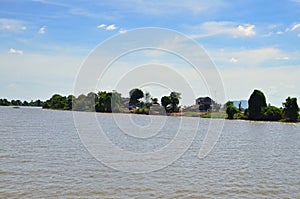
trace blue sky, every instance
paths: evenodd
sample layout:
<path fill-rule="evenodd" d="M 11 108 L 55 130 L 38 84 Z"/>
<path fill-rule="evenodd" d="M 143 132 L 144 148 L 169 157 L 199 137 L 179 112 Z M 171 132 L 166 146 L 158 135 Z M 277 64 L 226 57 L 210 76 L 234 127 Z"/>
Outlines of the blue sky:
<path fill-rule="evenodd" d="M 47 0 L 0 0 L 0 98 L 29 100 L 38 98 L 47 99 L 54 93 L 60 93 L 65 95 L 72 93 L 74 81 L 83 61 L 98 44 L 118 34 L 122 34 L 133 29 L 147 27 L 158 27 L 172 29 L 180 32 L 195 40 L 204 48 L 216 65 L 222 77 L 225 89 L 226 99 L 247 99 L 255 87 L 265 92 L 268 102 L 280 106 L 287 96 L 300 97 L 299 79 L 300 69 L 300 0 L 283 0 L 279 1 L 269 0 L 247 0 L 223 1 L 219 0 L 155 1 L 132 0 L 128 1 L 105 1 L 77 0 L 69 1 Z M 206 95 L 208 93 L 199 91 L 198 95 Z M 187 100 L 185 104 L 194 102 Z M 121 91 L 125 96 L 126 91 Z"/>

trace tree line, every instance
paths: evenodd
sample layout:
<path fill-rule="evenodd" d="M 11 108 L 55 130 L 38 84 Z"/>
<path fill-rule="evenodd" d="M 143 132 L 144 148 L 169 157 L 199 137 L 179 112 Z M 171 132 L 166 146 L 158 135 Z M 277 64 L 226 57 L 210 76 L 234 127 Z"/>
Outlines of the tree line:
<path fill-rule="evenodd" d="M 133 113 L 142 114 L 149 114 L 151 106 L 159 105 L 158 98 L 152 98 L 149 92 L 143 92 L 140 88 L 135 88 L 129 91 L 129 98 L 122 98 L 121 94 L 115 91 L 111 92 L 101 91 L 97 93 L 91 92 L 86 95 L 82 94 L 76 97 L 72 95 L 64 96 L 55 93 L 51 98 L 45 101 L 38 100 L 27 102 L 27 101 L 0 99 L 0 106 L 40 106 L 46 109 L 68 110 L 83 111 L 108 112 L 125 112 L 128 110 Z M 248 109 L 243 109 L 240 104 L 238 108 L 234 106 L 233 101 L 229 101 L 223 106 L 229 119 L 242 119 L 264 121 L 276 121 L 295 122 L 300 121 L 299 111 L 299 107 L 297 103 L 297 98 L 293 98 L 289 97 L 282 103 L 282 107 L 279 108 L 266 103 L 266 98 L 263 92 L 259 90 L 254 90 L 248 101 Z M 160 102 L 166 114 L 176 113 L 180 111 L 180 105 L 181 93 L 175 92 L 174 91 L 167 95 L 162 97 Z"/>
<path fill-rule="evenodd" d="M 40 100 L 34 100 L 36 101 L 31 100 L 30 102 L 18 100 L 12 100 L 10 101 L 6 99 L 0 99 L 0 106 L 34 106 L 38 107 L 43 105 L 41 104 L 44 103 Z"/>
<path fill-rule="evenodd" d="M 293 98 L 289 97 L 282 103 L 282 107 L 279 108 L 266 103 L 266 98 L 263 92 L 259 90 L 255 89 L 251 95 L 248 101 L 248 108 L 244 110 L 239 105 L 239 108 L 235 107 L 231 101 L 228 101 L 225 105 L 226 112 L 228 116 L 228 119 L 245 119 L 259 121 L 276 121 L 295 122 L 300 121 L 299 111 L 299 107 L 297 103 L 297 98 Z"/>

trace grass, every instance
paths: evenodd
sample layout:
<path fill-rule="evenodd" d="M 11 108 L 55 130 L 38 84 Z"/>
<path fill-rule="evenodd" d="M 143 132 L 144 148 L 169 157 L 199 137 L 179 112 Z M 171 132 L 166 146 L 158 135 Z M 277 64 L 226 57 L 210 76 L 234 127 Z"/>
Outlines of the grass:
<path fill-rule="evenodd" d="M 228 115 L 224 112 L 183 112 L 183 116 L 189 117 L 193 117 L 208 118 L 216 118 L 225 119 L 227 116 Z"/>

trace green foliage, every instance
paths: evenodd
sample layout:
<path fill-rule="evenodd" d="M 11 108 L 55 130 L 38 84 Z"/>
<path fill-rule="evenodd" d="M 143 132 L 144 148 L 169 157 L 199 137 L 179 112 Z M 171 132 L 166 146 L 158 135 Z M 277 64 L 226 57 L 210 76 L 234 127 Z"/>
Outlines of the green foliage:
<path fill-rule="evenodd" d="M 278 121 L 282 119 L 282 110 L 274 106 L 268 106 L 264 108 L 263 109 L 262 111 L 263 115 L 263 119 L 267 121 Z"/>
<path fill-rule="evenodd" d="M 170 96 L 163 96 L 161 99 L 161 104 L 165 109 L 167 113 L 178 112 L 179 112 L 179 106 L 178 108 L 179 101 L 181 98 L 181 94 L 177 92 L 172 92 L 171 91 Z"/>
<path fill-rule="evenodd" d="M 227 106 L 226 110 L 227 116 L 228 114 L 228 119 L 234 119 L 234 115 L 239 112 L 237 108 L 235 106 L 231 105 L 229 106 Z"/>
<path fill-rule="evenodd" d="M 51 98 L 42 104 L 42 107 L 45 108 L 57 109 L 62 110 L 66 110 L 67 104 L 67 98 L 64 96 L 62 96 L 58 94 L 54 94 Z"/>
<path fill-rule="evenodd" d="M 149 109 L 147 108 L 138 108 L 134 110 L 134 113 L 139 114 L 147 114 L 148 116 L 149 112 Z"/>
<path fill-rule="evenodd" d="M 171 100 L 169 96 L 163 96 L 161 99 L 161 105 L 165 108 L 166 112 L 169 112 L 170 111 L 168 107 L 171 103 Z"/>
<path fill-rule="evenodd" d="M 6 99 L 0 99 L 0 106 L 8 106 L 12 104 Z"/>
<path fill-rule="evenodd" d="M 267 107 L 266 100 L 266 99 L 264 95 L 261 91 L 257 90 L 253 90 L 255 91 L 251 94 L 249 101 L 248 99 L 248 112 L 249 114 L 248 119 L 253 120 L 263 120 L 264 116 L 262 112 L 263 108 Z"/>
<path fill-rule="evenodd" d="M 285 100 L 287 101 L 283 103 L 283 108 L 284 106 L 283 113 L 285 121 L 290 122 L 296 122 L 298 118 L 299 107 L 297 103 L 297 98 L 291 98 L 289 97 Z"/>
<path fill-rule="evenodd" d="M 227 108 L 227 107 L 234 106 L 234 103 L 231 101 L 227 101 L 224 106 L 225 111 Z"/>
<path fill-rule="evenodd" d="M 150 103 L 154 104 L 158 104 L 158 98 L 151 98 L 151 99 L 152 102 Z"/>
<path fill-rule="evenodd" d="M 139 99 L 140 99 L 144 97 L 144 95 L 143 91 L 137 88 L 134 88 L 136 89 L 132 89 L 129 93 L 130 99 L 129 105 L 132 106 L 132 105 L 135 106 L 139 103 Z"/>

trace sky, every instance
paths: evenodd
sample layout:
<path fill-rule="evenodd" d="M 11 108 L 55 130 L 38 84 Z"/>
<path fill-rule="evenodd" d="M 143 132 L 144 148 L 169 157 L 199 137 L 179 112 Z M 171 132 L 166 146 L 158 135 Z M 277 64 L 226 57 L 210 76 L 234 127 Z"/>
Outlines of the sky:
<path fill-rule="evenodd" d="M 0 0 L 0 98 L 28 100 L 40 99 L 44 100 L 50 98 L 55 92 L 64 95 L 72 94 L 74 90 L 74 83 L 83 65 L 95 49 L 104 42 L 113 39 L 119 35 L 125 35 L 137 29 L 148 27 L 162 28 L 175 31 L 193 40 L 202 47 L 214 64 L 221 77 L 224 88 L 225 98 L 217 100 L 222 103 L 228 100 L 247 100 L 254 89 L 260 89 L 265 93 L 268 103 L 280 107 L 288 96 L 300 98 L 300 46 L 300 0 L 234 0 L 191 0 L 183 1 L 175 0 L 171 1 L 117 0 L 106 1 L 78 0 L 67 1 L 51 0 Z M 177 64 L 181 63 L 179 73 L 186 78 L 192 78 L 194 73 L 188 65 L 179 60 L 174 64 L 175 58 L 169 55 L 163 56 L 159 53 L 146 52 L 151 55 L 151 59 L 146 59 L 144 54 L 140 53 L 132 54 L 120 60 L 106 82 L 99 87 L 113 91 L 116 87 L 109 83 L 120 81 L 121 75 L 129 74 L 131 69 L 126 67 L 133 64 L 145 65 L 150 64 L 155 60 L 161 65 L 163 75 L 165 66 L 178 70 Z M 155 84 L 150 85 L 146 83 L 138 85 L 155 97 L 169 94 L 171 86 Z M 192 88 L 196 97 L 209 95 L 217 99 L 220 92 L 209 92 L 205 87 L 204 77 L 197 82 L 194 78 Z M 193 104 L 195 100 L 190 97 L 183 99 L 182 104 Z M 118 87 L 123 96 L 128 95 L 128 88 Z M 185 93 L 185 87 L 178 83 L 177 92 Z M 139 76 L 134 72 L 130 77 Z M 169 82 L 175 82 L 180 80 L 174 79 Z M 115 75 L 119 71 L 119 76 Z"/>

